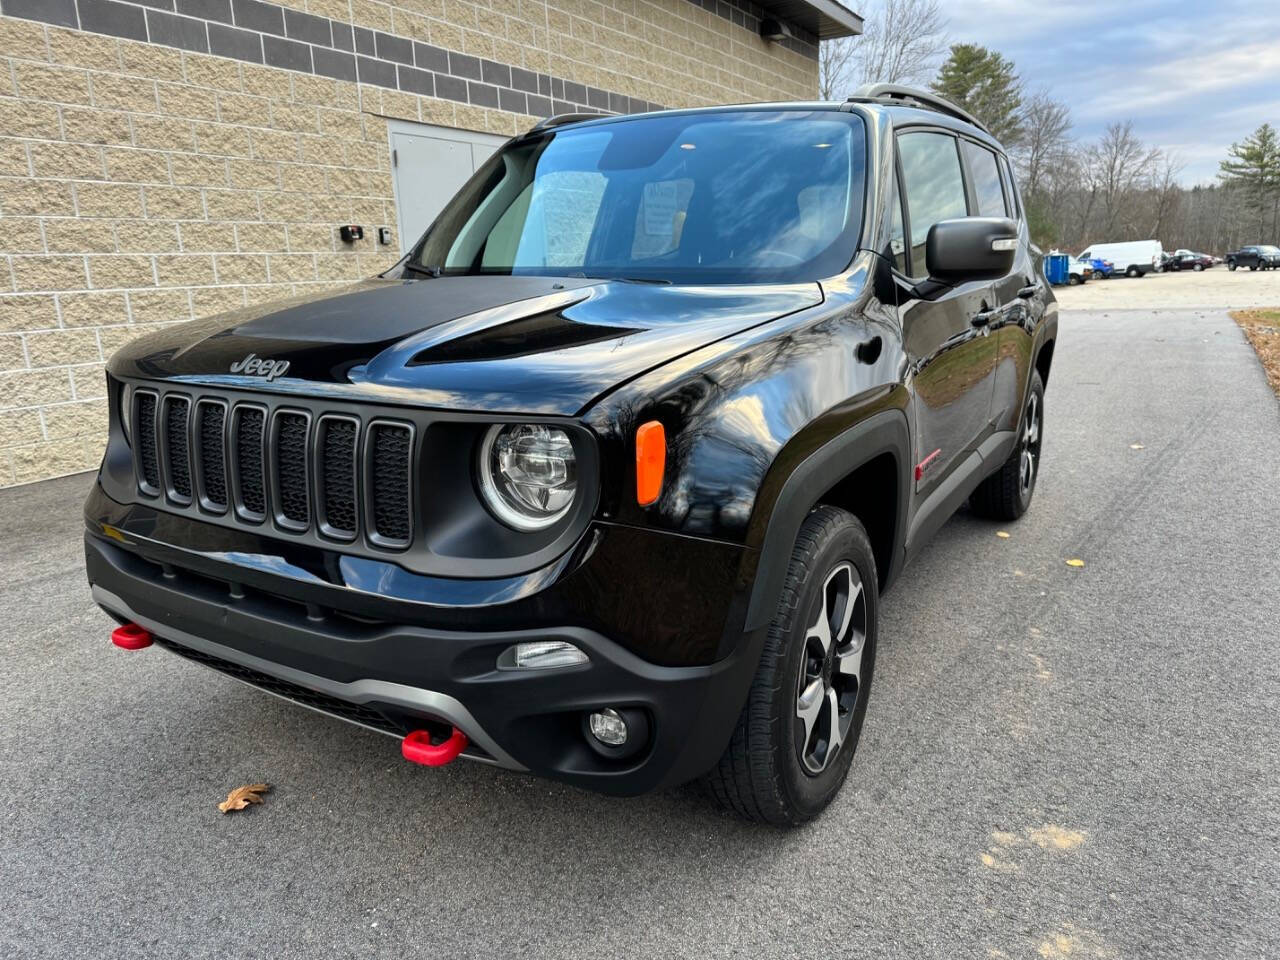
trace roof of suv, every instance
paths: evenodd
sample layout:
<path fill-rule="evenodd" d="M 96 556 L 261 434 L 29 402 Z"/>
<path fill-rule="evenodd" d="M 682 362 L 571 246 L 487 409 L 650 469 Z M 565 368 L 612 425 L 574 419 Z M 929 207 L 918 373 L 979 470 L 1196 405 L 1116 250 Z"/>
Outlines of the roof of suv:
<path fill-rule="evenodd" d="M 730 104 L 621 115 L 565 114 L 546 118 L 527 132 L 533 134 L 568 125 L 602 125 L 628 121 L 661 113 L 694 115 L 749 110 L 814 110 L 853 111 L 887 114 L 894 125 L 923 124 L 942 126 L 978 139 L 1003 152 L 1003 148 L 979 121 L 963 110 L 929 92 L 903 87 L 879 84 L 863 87 L 845 101 L 789 101 Z"/>

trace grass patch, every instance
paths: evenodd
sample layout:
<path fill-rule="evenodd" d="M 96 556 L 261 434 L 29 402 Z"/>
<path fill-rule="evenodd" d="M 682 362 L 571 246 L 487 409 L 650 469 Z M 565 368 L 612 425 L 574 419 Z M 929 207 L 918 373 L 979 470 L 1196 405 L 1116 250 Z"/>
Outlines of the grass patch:
<path fill-rule="evenodd" d="M 1242 329 L 1259 356 L 1273 390 L 1280 396 L 1280 307 L 1231 311 L 1231 316 Z"/>

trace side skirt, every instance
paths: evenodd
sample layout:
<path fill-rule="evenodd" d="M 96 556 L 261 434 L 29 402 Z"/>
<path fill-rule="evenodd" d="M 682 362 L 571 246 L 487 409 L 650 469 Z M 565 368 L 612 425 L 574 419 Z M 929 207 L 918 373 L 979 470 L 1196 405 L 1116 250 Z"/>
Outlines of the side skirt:
<path fill-rule="evenodd" d="M 908 560 L 913 557 L 963 503 L 980 483 L 1004 464 L 1014 447 L 1017 436 L 1016 431 L 997 431 L 990 436 L 974 451 L 919 505 L 908 526 L 906 550 Z"/>

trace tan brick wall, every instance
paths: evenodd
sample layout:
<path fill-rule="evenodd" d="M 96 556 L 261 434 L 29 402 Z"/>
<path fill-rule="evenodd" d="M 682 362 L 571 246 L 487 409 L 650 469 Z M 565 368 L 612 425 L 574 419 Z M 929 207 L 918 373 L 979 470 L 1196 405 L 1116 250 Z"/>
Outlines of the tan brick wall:
<path fill-rule="evenodd" d="M 130 338 L 160 326 L 372 275 L 395 261 L 394 248 L 375 248 L 372 227 L 396 224 L 385 117 L 514 135 L 532 122 L 527 116 L 0 17 L 0 322 L 0 487 L 92 468 L 100 458 L 105 430 L 103 361 Z M 799 54 L 760 42 L 746 31 L 683 0 L 496 0 L 406 0 L 398 5 L 366 0 L 289 0 L 286 5 L 669 106 L 813 96 L 817 63 Z M 370 239 L 350 246 L 337 239 L 336 223 L 363 223 Z"/>

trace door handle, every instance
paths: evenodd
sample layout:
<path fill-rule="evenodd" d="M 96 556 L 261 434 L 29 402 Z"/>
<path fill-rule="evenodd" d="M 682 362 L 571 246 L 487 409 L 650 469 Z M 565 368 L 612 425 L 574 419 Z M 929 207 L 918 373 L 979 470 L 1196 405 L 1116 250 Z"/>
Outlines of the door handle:
<path fill-rule="evenodd" d="M 1017 297 L 1021 299 L 1030 299 L 1035 297 L 1038 292 L 1039 287 L 1033 283 L 1018 290 Z"/>
<path fill-rule="evenodd" d="M 983 310 L 973 315 L 971 319 L 971 325 L 975 327 L 985 327 L 989 325 L 996 315 L 997 311 L 993 310 Z"/>

